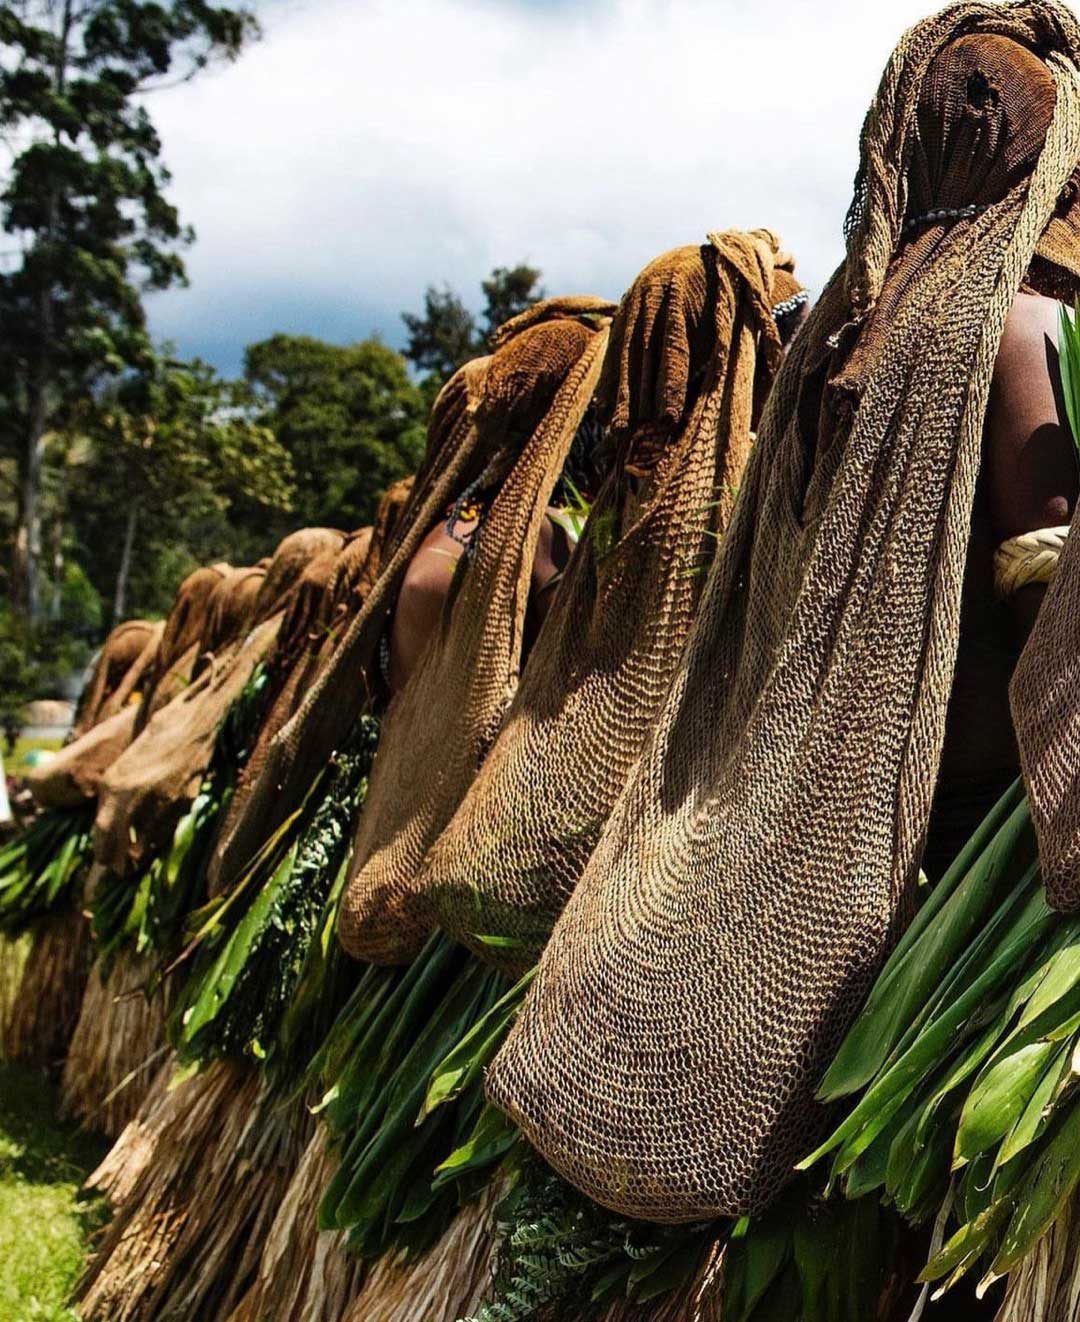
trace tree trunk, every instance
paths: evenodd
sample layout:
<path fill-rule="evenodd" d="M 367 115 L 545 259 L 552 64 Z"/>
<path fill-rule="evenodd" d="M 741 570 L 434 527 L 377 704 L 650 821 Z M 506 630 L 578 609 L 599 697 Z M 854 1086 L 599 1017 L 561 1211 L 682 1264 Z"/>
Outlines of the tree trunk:
<path fill-rule="evenodd" d="M 29 407 L 21 493 L 21 519 L 16 538 L 16 602 L 24 609 L 32 627 L 39 623 L 41 614 L 41 595 L 40 582 L 42 547 L 41 477 L 44 463 L 45 439 L 48 426 L 48 399 L 52 382 L 51 351 L 56 328 L 52 286 L 48 281 L 43 281 L 37 295 L 37 311 L 40 342 L 28 389 Z M 53 74 L 55 91 L 61 96 L 65 92 L 69 41 L 73 24 L 72 0 L 63 0 Z M 48 206 L 49 219 L 43 238 L 48 246 L 55 242 L 58 228 L 60 199 L 59 186 L 54 183 L 51 187 Z M 59 146 L 60 136 L 58 130 L 53 136 Z"/>
<path fill-rule="evenodd" d="M 137 521 L 137 507 L 131 503 L 128 512 L 120 564 L 117 575 L 112 616 L 113 628 L 121 623 L 125 617 L 126 609 L 126 601 Z"/>
<path fill-rule="evenodd" d="M 28 422 L 22 481 L 21 521 L 16 540 L 19 576 L 18 601 L 33 627 L 39 623 L 41 611 L 40 588 L 41 554 L 41 476 L 44 462 L 46 423 L 46 399 L 44 382 L 40 379 L 34 389 Z"/>
<path fill-rule="evenodd" d="M 50 529 L 51 553 L 51 590 L 48 616 L 51 622 L 58 622 L 62 618 L 65 561 L 63 545 L 64 525 L 61 517 L 57 516 L 52 522 Z"/>

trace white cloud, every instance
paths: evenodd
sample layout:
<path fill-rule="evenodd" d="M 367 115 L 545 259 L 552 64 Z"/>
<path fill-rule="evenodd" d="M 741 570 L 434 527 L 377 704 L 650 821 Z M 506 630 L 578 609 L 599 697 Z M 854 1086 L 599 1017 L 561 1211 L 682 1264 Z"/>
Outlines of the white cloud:
<path fill-rule="evenodd" d="M 474 0 L 297 0 L 263 7 L 266 38 L 233 65 L 151 103 L 174 181 L 171 194 L 200 236 L 188 259 L 193 288 L 154 300 L 155 332 L 234 368 L 244 343 L 279 328 L 347 339 L 377 330 L 400 342 L 399 309 L 419 306 L 425 284 L 448 281 L 475 302 L 479 280 L 495 265 L 527 259 L 543 268 L 549 292 L 595 292 L 617 297 L 643 263 L 670 246 L 698 240 L 712 227 L 769 225 L 782 233 L 810 284 L 819 287 L 840 256 L 840 228 L 855 171 L 858 129 L 889 51 L 904 27 L 930 8 L 926 0 L 867 6 L 864 0 L 778 0 L 767 6 L 729 0 L 585 0 L 576 4 Z"/>

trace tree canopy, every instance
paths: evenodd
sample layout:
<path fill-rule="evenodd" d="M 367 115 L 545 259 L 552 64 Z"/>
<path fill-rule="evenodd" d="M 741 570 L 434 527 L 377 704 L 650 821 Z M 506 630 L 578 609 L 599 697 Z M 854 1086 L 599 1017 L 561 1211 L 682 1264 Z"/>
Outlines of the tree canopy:
<path fill-rule="evenodd" d="M 541 271 L 523 262 L 513 267 L 496 267 L 481 284 L 484 306 L 479 321 L 469 310 L 461 298 L 449 286 L 427 287 L 422 314 L 401 313 L 409 336 L 404 354 L 425 377 L 429 397 L 466 361 L 489 350 L 491 336 L 503 323 L 544 297 Z"/>
<path fill-rule="evenodd" d="M 234 59 L 258 30 L 249 10 L 191 0 L 18 0 L 0 6 L 0 38 L 7 54 L 0 68 L 0 123 L 14 154 L 0 197 L 0 225 L 16 241 L 16 256 L 0 274 L 1 443 L 13 463 L 18 484 L 14 595 L 34 623 L 41 612 L 42 485 L 48 436 L 69 424 L 71 410 L 105 379 L 142 366 L 150 353 L 141 294 L 184 281 L 181 250 L 192 238 L 165 193 L 170 178 L 143 94 L 169 82 L 189 78 L 215 58 Z"/>
<path fill-rule="evenodd" d="M 111 618 L 120 621 L 133 601 L 142 609 L 167 610 L 175 580 L 162 584 L 154 566 L 164 556 L 175 574 L 178 559 L 188 569 L 212 557 L 256 558 L 270 549 L 265 531 L 258 541 L 258 549 L 248 557 L 242 528 L 229 528 L 240 511 L 256 511 L 265 523 L 286 514 L 293 508 L 294 470 L 288 452 L 271 431 L 255 418 L 250 393 L 242 383 L 223 381 L 208 365 L 155 355 L 82 409 L 67 447 L 76 457 L 69 480 L 70 511 L 80 561 L 91 566 L 91 577 L 101 596 L 112 601 Z"/>
<path fill-rule="evenodd" d="M 289 519 L 277 525 L 283 535 L 291 527 L 326 524 L 348 531 L 372 522 L 381 493 L 393 482 L 416 469 L 425 447 L 426 409 L 423 395 L 410 379 L 403 357 L 374 338 L 347 345 L 334 345 L 312 337 L 280 334 L 248 347 L 245 357 L 245 380 L 252 393 L 257 421 L 273 434 L 290 459 L 295 477 Z"/>

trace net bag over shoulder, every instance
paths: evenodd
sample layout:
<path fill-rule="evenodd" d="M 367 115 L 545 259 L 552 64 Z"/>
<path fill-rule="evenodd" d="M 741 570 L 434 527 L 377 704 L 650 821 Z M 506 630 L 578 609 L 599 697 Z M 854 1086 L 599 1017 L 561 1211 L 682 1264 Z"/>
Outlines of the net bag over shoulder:
<path fill-rule="evenodd" d="M 369 596 L 399 530 L 399 523 L 408 508 L 414 480 L 411 475 L 394 483 L 381 498 L 374 525 L 349 534 L 334 560 L 320 598 L 320 604 L 303 639 L 296 631 L 295 642 L 285 642 L 285 656 L 276 679 L 274 696 L 228 808 L 206 872 L 210 895 L 221 894 L 231 888 L 249 857 L 250 841 L 262 842 L 270 833 L 259 817 L 260 807 L 268 809 L 273 802 L 257 792 L 273 743 L 330 662 L 337 646 Z"/>
<path fill-rule="evenodd" d="M 216 892 L 228 891 L 272 835 L 297 808 L 334 753 L 348 738 L 358 717 L 372 706 L 379 693 L 378 648 L 408 564 L 436 519 L 485 466 L 475 427 L 475 415 L 483 390 L 489 359 L 480 357 L 461 367 L 439 394 L 432 411 L 424 460 L 408 494 L 396 487 L 383 519 L 377 519 L 366 561 L 350 570 L 341 587 L 354 582 L 353 571 L 359 568 L 359 589 L 365 592 L 361 608 L 337 618 L 333 647 L 296 711 L 259 751 L 259 764 L 245 782 L 244 801 L 219 846 L 213 882 Z M 330 594 L 340 596 L 339 587 L 331 582 Z"/>
<path fill-rule="evenodd" d="M 373 528 L 363 528 L 345 537 L 339 549 L 323 552 L 305 570 L 279 634 L 270 665 L 267 705 L 255 741 L 225 813 L 207 868 L 207 887 L 211 896 L 223 893 L 232 879 L 228 869 L 229 847 L 237 821 L 243 819 L 272 741 L 298 707 L 332 649 L 340 628 L 339 611 L 344 610 L 370 552 Z"/>
<path fill-rule="evenodd" d="M 105 773 L 139 733 L 151 713 L 163 706 L 186 687 L 200 650 L 200 637 L 208 633 L 212 598 L 231 571 L 229 565 L 219 564 L 194 571 L 184 579 L 166 621 L 156 626 L 139 659 L 133 664 L 110 702 L 114 708 L 66 745 L 51 761 L 29 773 L 28 785 L 37 803 L 45 808 L 76 808 L 97 796 Z"/>
<path fill-rule="evenodd" d="M 131 693 L 137 691 L 138 683 L 152 659 L 163 632 L 163 625 L 146 620 L 130 620 L 118 626 L 107 637 L 78 701 L 72 733 L 76 739 L 100 720 L 112 714 L 126 703 Z M 134 683 L 129 683 L 129 676 L 134 677 Z M 124 692 L 118 703 L 116 696 Z"/>
<path fill-rule="evenodd" d="M 791 263 L 771 233 L 717 233 L 705 244 L 676 249 L 652 261 L 634 281 L 615 318 L 599 400 L 617 455 L 614 472 L 597 498 L 498 739 L 458 811 L 430 853 L 416 884 L 436 910 L 443 928 L 482 958 L 517 973 L 535 962 L 565 901 L 572 892 L 661 706 L 695 614 L 705 575 L 729 516 L 750 448 L 755 381 L 760 370 L 765 385 L 781 363 L 781 346 L 773 315 L 778 271 L 786 276 Z"/>
<path fill-rule="evenodd" d="M 592 303 L 583 315 L 579 303 L 547 300 L 500 329 L 476 420 L 482 444 L 506 472 L 490 500 L 469 553 L 459 562 L 439 626 L 409 682 L 387 709 L 338 924 L 339 939 L 354 957 L 380 963 L 409 962 L 435 927 L 434 916 L 413 883 L 424 856 L 456 809 L 490 747 L 518 680 L 533 563 L 545 512 L 573 440 L 595 391 L 609 335 L 611 305 Z"/>
<path fill-rule="evenodd" d="M 185 692 L 153 717 L 143 732 L 111 767 L 103 780 L 94 827 L 95 859 L 121 876 L 144 858 L 163 848 L 198 788 L 206 770 L 222 720 L 261 660 L 271 655 L 290 597 L 306 564 L 328 546 L 340 545 L 342 534 L 326 529 L 305 529 L 284 539 L 265 574 L 234 576 L 229 600 L 217 602 L 202 669 Z"/>
<path fill-rule="evenodd" d="M 154 713 L 169 702 L 190 680 L 192 670 L 202 649 L 202 642 L 208 631 L 211 602 L 216 590 L 231 570 L 231 566 L 220 563 L 193 571 L 182 583 L 174 603 L 165 621 L 162 637 L 147 677 L 137 714 L 135 728 L 139 732 Z"/>
<path fill-rule="evenodd" d="M 624 1214 L 671 1222 L 761 1212 L 820 1133 L 814 1088 L 910 911 L 940 755 L 958 640 L 961 592 L 990 379 L 1007 313 L 1080 157 L 1079 31 L 1073 13 L 1053 0 L 1003 5 L 960 3 L 910 29 L 891 59 L 866 122 L 846 260 L 795 342 L 769 399 L 727 536 L 712 567 L 687 647 L 645 753 L 546 948 L 530 997 L 488 1075 L 488 1092 L 556 1169 L 595 1200 Z"/>

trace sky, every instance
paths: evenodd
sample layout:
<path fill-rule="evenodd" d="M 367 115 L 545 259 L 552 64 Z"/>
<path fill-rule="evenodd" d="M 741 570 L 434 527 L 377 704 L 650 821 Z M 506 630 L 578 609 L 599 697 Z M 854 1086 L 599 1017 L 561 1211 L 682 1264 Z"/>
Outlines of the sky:
<path fill-rule="evenodd" d="M 278 331 L 311 334 L 343 344 L 375 334 L 398 348 L 405 342 L 400 312 L 420 309 L 426 286 L 449 284 L 475 309 L 482 302 L 478 283 L 494 266 L 526 261 L 542 269 L 547 293 L 593 293 L 617 299 L 640 268 L 659 253 L 722 228 L 767 226 L 780 232 L 805 282 L 818 291 L 841 256 L 841 227 L 856 166 L 859 128 L 889 52 L 906 26 L 932 9 L 930 0 L 771 0 L 338 0 L 263 0 L 257 7 L 265 36 L 233 65 L 214 69 L 188 85 L 156 93 L 149 104 L 173 178 L 169 194 L 198 236 L 186 257 L 191 287 L 154 296 L 149 305 L 154 334 L 232 374 L 240 370 L 244 345 Z"/>

